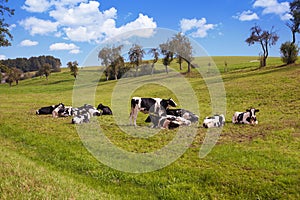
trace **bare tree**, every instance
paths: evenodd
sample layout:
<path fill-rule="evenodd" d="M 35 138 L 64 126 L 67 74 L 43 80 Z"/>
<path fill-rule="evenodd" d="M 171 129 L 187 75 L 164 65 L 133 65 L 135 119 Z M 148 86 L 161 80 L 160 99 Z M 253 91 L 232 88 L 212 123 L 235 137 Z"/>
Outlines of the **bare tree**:
<path fill-rule="evenodd" d="M 271 30 L 272 31 L 267 31 L 263 30 L 257 25 L 256 25 L 249 30 L 251 30 L 251 34 L 249 38 L 246 39 L 246 42 L 250 45 L 254 45 L 252 44 L 258 43 L 260 44 L 263 51 L 262 55 L 261 66 L 262 67 L 266 66 L 266 61 L 268 57 L 270 51 L 267 49 L 273 45 L 275 45 L 279 38 L 279 37 L 276 32 L 273 31 L 273 26 Z"/>

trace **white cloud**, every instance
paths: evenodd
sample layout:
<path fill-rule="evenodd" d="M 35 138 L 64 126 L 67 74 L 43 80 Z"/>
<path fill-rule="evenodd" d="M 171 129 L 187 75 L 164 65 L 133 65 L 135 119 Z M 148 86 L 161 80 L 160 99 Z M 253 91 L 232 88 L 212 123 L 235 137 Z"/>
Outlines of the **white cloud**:
<path fill-rule="evenodd" d="M 205 17 L 198 20 L 194 18 L 195 19 L 182 19 L 180 22 L 180 26 L 181 30 L 183 33 L 190 32 L 189 35 L 196 38 L 203 38 L 207 36 L 209 30 L 213 30 L 217 25 L 213 24 L 207 24 Z"/>
<path fill-rule="evenodd" d="M 6 60 L 8 58 L 4 55 L 0 55 L 0 60 Z"/>
<path fill-rule="evenodd" d="M 237 13 L 237 15 L 235 16 L 232 17 L 241 21 L 250 21 L 259 19 L 258 15 L 255 13 L 249 10 L 248 11 L 244 11 L 241 13 Z"/>
<path fill-rule="evenodd" d="M 28 30 L 32 36 L 37 34 L 44 35 L 52 32 L 56 32 L 59 24 L 58 22 L 52 22 L 49 20 L 44 20 L 33 17 L 30 17 L 26 19 L 19 22 L 19 24 L 25 28 L 25 30 Z"/>
<path fill-rule="evenodd" d="M 282 20 L 286 20 L 290 17 L 288 13 L 289 11 L 289 2 L 282 2 L 280 3 L 276 0 L 256 0 L 253 5 L 254 8 L 260 7 L 263 8 L 263 14 L 274 14 L 279 15 Z"/>
<path fill-rule="evenodd" d="M 98 1 L 80 0 L 44 0 L 45 2 L 49 2 L 49 15 L 54 20 L 44 20 L 33 17 L 28 18 L 20 22 L 23 27 L 30 32 L 31 35 L 40 34 L 42 35 L 52 33 L 54 36 L 63 38 L 71 41 L 90 42 L 94 42 L 98 43 L 106 39 L 125 32 L 145 28 L 156 28 L 157 26 L 154 20 L 146 15 L 141 14 L 134 20 L 126 24 L 117 27 L 116 23 L 117 17 L 117 11 L 114 7 L 100 12 L 100 4 Z M 26 3 L 27 7 L 33 8 L 36 1 L 32 0 Z M 140 36 L 148 37 L 151 32 L 140 34 Z"/>
<path fill-rule="evenodd" d="M 26 0 L 25 3 L 26 4 L 21 7 L 21 8 L 29 12 L 39 12 L 39 13 L 47 11 L 51 6 L 51 3 L 47 0 Z"/>
<path fill-rule="evenodd" d="M 34 46 L 38 45 L 38 42 L 36 41 L 27 40 L 23 40 L 20 44 L 22 46 Z"/>
<path fill-rule="evenodd" d="M 49 49 L 51 50 L 49 51 L 65 50 L 69 50 L 69 53 L 76 54 L 80 52 L 80 48 L 74 44 L 72 43 L 69 44 L 65 43 L 55 43 L 51 45 L 50 45 Z"/>

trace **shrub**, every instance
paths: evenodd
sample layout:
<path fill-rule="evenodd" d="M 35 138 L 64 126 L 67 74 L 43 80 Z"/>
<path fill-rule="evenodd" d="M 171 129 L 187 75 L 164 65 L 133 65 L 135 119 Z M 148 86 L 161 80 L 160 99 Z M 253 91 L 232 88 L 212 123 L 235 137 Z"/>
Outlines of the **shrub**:
<path fill-rule="evenodd" d="M 282 55 L 281 57 L 283 62 L 287 64 L 291 64 L 296 62 L 297 58 L 298 58 L 299 48 L 298 46 L 290 42 L 286 42 L 281 45 L 280 50 Z"/>

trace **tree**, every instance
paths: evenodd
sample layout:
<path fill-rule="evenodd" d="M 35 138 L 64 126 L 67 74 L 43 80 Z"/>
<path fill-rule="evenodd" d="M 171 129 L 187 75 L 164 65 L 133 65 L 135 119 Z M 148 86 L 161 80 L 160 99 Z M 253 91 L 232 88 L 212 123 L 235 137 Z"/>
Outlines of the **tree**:
<path fill-rule="evenodd" d="M 7 15 L 10 16 L 14 15 L 14 12 L 15 10 L 8 7 L 3 4 L 8 2 L 8 0 L 0 0 L 0 16 L 1 14 L 2 18 L 0 18 L 0 46 L 11 46 L 11 44 L 7 38 L 8 37 L 11 41 L 13 38 L 13 37 L 10 32 L 9 28 L 9 24 L 6 23 L 4 17 L 5 14 L 9 14 Z"/>
<path fill-rule="evenodd" d="M 282 61 L 287 64 L 291 64 L 295 63 L 298 57 L 299 50 L 298 46 L 291 42 L 286 42 L 282 44 L 280 48 Z"/>
<path fill-rule="evenodd" d="M 142 63 L 142 59 L 145 54 L 145 52 L 140 45 L 134 44 L 130 49 L 128 53 L 130 62 L 131 64 L 135 65 L 136 69 L 136 74 L 137 76 L 138 66 Z"/>
<path fill-rule="evenodd" d="M 293 17 L 290 19 L 290 23 L 287 23 L 287 25 L 290 29 L 292 33 L 292 44 L 295 44 L 296 40 L 296 33 L 300 33 L 300 0 L 295 0 L 292 2 L 290 2 L 290 15 Z"/>
<path fill-rule="evenodd" d="M 153 57 L 152 64 L 151 68 L 152 66 L 151 74 L 153 74 L 154 70 L 154 66 L 157 61 L 158 61 L 159 55 L 158 48 L 152 48 L 152 50 L 151 48 L 149 52 Z"/>
<path fill-rule="evenodd" d="M 73 75 L 75 79 L 76 79 L 76 78 L 78 74 L 78 65 L 77 61 L 73 61 L 72 63 L 71 61 L 67 63 L 67 65 L 71 72 L 71 75 Z"/>
<path fill-rule="evenodd" d="M 171 50 L 175 53 L 177 59 L 180 66 L 180 70 L 182 70 L 182 64 L 183 60 L 187 62 L 188 66 L 188 70 L 186 71 L 190 72 L 191 68 L 192 54 L 192 46 L 188 38 L 181 33 L 180 32 L 174 36 L 170 42 L 171 46 Z"/>
<path fill-rule="evenodd" d="M 41 76 L 41 78 L 44 74 L 45 75 L 48 82 L 48 77 L 51 73 L 51 65 L 49 63 L 45 63 L 45 64 L 41 66 L 41 67 L 36 74 L 37 75 Z"/>
<path fill-rule="evenodd" d="M 263 67 L 266 66 L 266 61 L 268 57 L 269 52 L 268 49 L 270 47 L 273 45 L 275 45 L 279 38 L 279 36 L 273 31 L 273 27 L 271 30 L 272 31 L 264 31 L 257 25 L 256 25 L 249 30 L 251 30 L 251 34 L 249 38 L 246 39 L 246 42 L 250 45 L 248 46 L 255 44 L 255 43 L 259 43 L 260 44 L 263 51 L 262 56 L 261 66 L 259 67 Z"/>
<path fill-rule="evenodd" d="M 105 47 L 99 51 L 98 56 L 98 58 L 102 60 L 101 64 L 105 66 L 106 68 L 104 72 L 107 80 L 112 76 L 117 80 L 119 75 L 120 69 L 123 65 L 124 67 L 124 60 L 122 56 L 121 55 L 121 51 L 123 47 L 123 45 L 119 45 L 121 46 L 114 47 L 114 46 L 110 48 L 109 47 Z"/>
<path fill-rule="evenodd" d="M 17 86 L 18 84 L 18 83 L 21 77 L 22 73 L 22 71 L 21 70 L 16 68 L 16 67 L 12 68 L 7 68 L 6 72 L 7 76 L 6 82 L 9 83 L 10 86 L 12 86 L 12 84 L 15 80 Z"/>
<path fill-rule="evenodd" d="M 167 74 L 168 72 L 168 67 L 172 61 L 174 56 L 174 54 L 172 50 L 171 43 L 170 41 L 165 42 L 167 43 L 163 43 L 159 45 L 161 52 L 162 56 L 163 54 L 164 56 L 162 59 L 163 65 L 165 66 L 166 72 Z"/>

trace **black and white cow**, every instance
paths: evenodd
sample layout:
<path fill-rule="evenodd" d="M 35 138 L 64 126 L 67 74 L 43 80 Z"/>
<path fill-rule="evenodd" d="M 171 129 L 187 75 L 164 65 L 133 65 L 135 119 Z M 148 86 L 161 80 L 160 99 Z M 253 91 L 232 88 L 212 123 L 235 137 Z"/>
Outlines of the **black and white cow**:
<path fill-rule="evenodd" d="M 188 110 L 182 109 L 167 109 L 166 111 L 167 115 L 171 115 L 176 116 L 183 117 L 183 118 L 188 120 L 192 122 L 192 123 L 197 122 L 198 122 L 199 118 L 199 116 Z"/>
<path fill-rule="evenodd" d="M 52 114 L 53 110 L 59 106 L 61 105 L 65 106 L 64 105 L 63 103 L 60 103 L 56 105 L 53 105 L 45 107 L 41 107 L 40 109 L 36 110 L 36 114 L 39 115 Z"/>
<path fill-rule="evenodd" d="M 253 124 L 258 124 L 258 121 L 256 117 L 256 113 L 259 112 L 259 109 L 251 108 L 252 109 L 247 109 L 246 112 L 235 112 L 232 118 L 232 123 L 237 124 L 250 124 L 255 125 Z"/>
<path fill-rule="evenodd" d="M 192 122 L 193 123 L 198 122 L 199 118 L 199 116 L 190 111 L 183 109 L 173 109 L 167 108 L 166 111 L 166 115 L 178 117 L 182 117 Z M 149 115 L 148 118 L 144 121 L 147 122 L 151 122 L 151 118 Z"/>
<path fill-rule="evenodd" d="M 111 109 L 107 106 L 104 105 L 100 103 L 97 108 L 97 109 L 102 111 L 102 115 L 112 115 L 113 114 Z"/>
<path fill-rule="evenodd" d="M 132 119 L 134 122 L 135 127 L 136 125 L 136 119 L 139 111 L 145 113 L 143 114 L 153 113 L 156 115 L 161 116 L 166 115 L 166 110 L 169 106 L 176 107 L 177 105 L 173 99 L 169 98 L 170 99 L 152 98 L 147 98 L 137 97 L 133 97 L 131 100 L 131 105 L 130 120 L 130 124 L 132 124 Z"/>
<path fill-rule="evenodd" d="M 203 127 L 205 128 L 220 127 L 224 126 L 225 124 L 225 118 L 223 114 L 219 115 L 215 115 L 210 117 L 206 117 L 203 122 Z"/>
<path fill-rule="evenodd" d="M 73 108 L 73 112 L 74 118 L 73 116 L 72 123 L 75 124 L 87 123 L 89 122 L 91 117 L 96 116 L 100 116 L 101 114 L 101 112 L 97 110 L 94 106 L 88 104 L 84 104 L 83 106 L 77 108 Z"/>
<path fill-rule="evenodd" d="M 181 126 L 190 126 L 192 122 L 189 120 L 179 116 L 167 115 L 165 116 L 151 116 L 152 123 L 154 124 L 154 127 L 159 128 L 168 129 L 172 129 L 177 128 Z"/>
<path fill-rule="evenodd" d="M 66 117 L 73 116 L 73 112 L 74 112 L 73 108 L 70 106 L 64 106 L 64 108 L 61 108 L 58 112 L 58 116 L 61 117 Z"/>
<path fill-rule="evenodd" d="M 59 104 L 52 112 L 52 117 L 57 118 L 55 117 L 59 117 L 60 114 L 59 113 L 62 109 L 63 111 L 65 107 L 64 104 Z"/>

